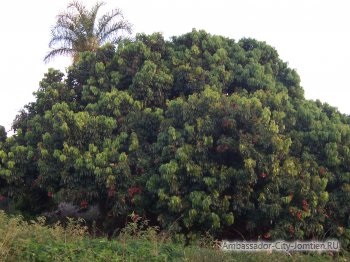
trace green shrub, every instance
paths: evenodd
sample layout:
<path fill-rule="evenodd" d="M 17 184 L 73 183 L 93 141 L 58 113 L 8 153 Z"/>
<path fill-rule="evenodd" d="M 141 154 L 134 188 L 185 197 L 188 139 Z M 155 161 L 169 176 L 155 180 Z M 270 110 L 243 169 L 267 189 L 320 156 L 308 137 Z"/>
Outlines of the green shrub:
<path fill-rule="evenodd" d="M 39 218 L 35 221 L 26 222 L 19 216 L 9 216 L 0 210 L 0 261 L 307 261 L 327 261 L 331 259 L 329 255 L 293 253 L 294 254 L 262 252 L 258 253 L 234 253 L 222 252 L 215 246 L 212 237 L 204 238 L 202 242 L 195 245 L 185 246 L 179 243 L 175 243 L 158 232 L 158 228 L 148 226 L 148 222 L 138 219 L 128 224 L 116 238 L 111 240 L 104 238 L 92 238 L 86 234 L 86 228 L 78 221 L 70 219 L 66 227 L 57 224 L 53 226 L 46 226 L 44 218 Z M 341 256 L 335 254 L 338 261 L 346 261 L 346 254 Z"/>

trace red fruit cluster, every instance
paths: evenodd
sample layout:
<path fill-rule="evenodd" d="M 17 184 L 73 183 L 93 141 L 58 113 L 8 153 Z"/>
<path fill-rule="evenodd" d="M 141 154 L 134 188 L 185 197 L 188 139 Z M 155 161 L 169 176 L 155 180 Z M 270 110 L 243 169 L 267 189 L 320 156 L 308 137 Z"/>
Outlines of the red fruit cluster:
<path fill-rule="evenodd" d="M 88 208 L 88 204 L 87 200 L 82 200 L 80 203 L 80 207 L 83 209 L 87 209 Z"/>
<path fill-rule="evenodd" d="M 141 193 L 141 189 L 139 187 L 135 186 L 131 187 L 128 189 L 128 194 L 130 198 L 133 198 L 135 194 L 137 194 Z"/>
<path fill-rule="evenodd" d="M 302 206 L 304 211 L 308 211 L 309 209 L 309 205 L 307 201 L 305 200 L 302 201 Z"/>
<path fill-rule="evenodd" d="M 270 239 L 271 237 L 270 233 L 268 232 L 266 233 L 262 236 L 266 239 Z"/>
<path fill-rule="evenodd" d="M 262 178 L 266 178 L 267 176 L 267 174 L 263 172 L 260 174 L 261 179 Z"/>
<path fill-rule="evenodd" d="M 300 220 L 301 220 L 302 216 L 302 215 L 301 211 L 298 211 L 297 214 L 297 219 Z"/>

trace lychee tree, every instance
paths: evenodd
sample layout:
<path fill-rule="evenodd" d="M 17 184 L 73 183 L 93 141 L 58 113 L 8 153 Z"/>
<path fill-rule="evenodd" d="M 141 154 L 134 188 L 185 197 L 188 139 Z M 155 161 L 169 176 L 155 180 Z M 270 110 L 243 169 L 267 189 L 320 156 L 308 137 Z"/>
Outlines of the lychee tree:
<path fill-rule="evenodd" d="M 129 214 L 142 216 L 163 227 L 193 236 L 209 230 L 218 236 L 275 239 L 306 239 L 326 237 L 341 238 L 345 247 L 350 244 L 349 218 L 350 118 L 329 105 L 305 99 L 298 74 L 279 58 L 275 49 L 265 43 L 250 39 L 234 40 L 194 30 L 166 41 L 160 33 L 149 35 L 139 34 L 134 41 L 124 40 L 118 46 L 106 45 L 93 52 L 81 52 L 76 62 L 67 69 L 67 75 L 51 68 L 45 75 L 35 95 L 36 100 L 24 107 L 12 124 L 16 135 L 0 137 L 0 177 L 1 195 L 7 198 L 17 209 L 34 214 L 53 209 L 62 201 L 71 201 L 83 211 L 94 205 L 98 205 L 103 216 L 122 225 Z"/>

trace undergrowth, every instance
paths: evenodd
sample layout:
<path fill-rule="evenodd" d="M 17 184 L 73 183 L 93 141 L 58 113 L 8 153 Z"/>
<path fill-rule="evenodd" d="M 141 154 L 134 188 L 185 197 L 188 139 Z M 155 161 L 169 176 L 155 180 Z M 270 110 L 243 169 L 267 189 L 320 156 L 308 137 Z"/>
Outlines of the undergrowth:
<path fill-rule="evenodd" d="M 173 241 L 169 233 L 160 232 L 159 228 L 149 226 L 147 222 L 134 217 L 130 223 L 112 240 L 105 238 L 95 238 L 89 235 L 83 220 L 67 219 L 66 223 L 62 224 L 58 223 L 48 226 L 45 219 L 41 217 L 31 221 L 26 221 L 20 216 L 10 216 L 0 210 L 0 261 L 125 261 L 208 261 L 212 262 L 219 261 L 326 261 L 335 259 L 348 262 L 346 255 L 332 254 L 336 257 L 325 254 L 307 254 L 297 253 L 293 254 L 279 253 L 224 253 L 218 247 L 218 242 L 207 235 L 197 242 L 186 247 L 180 242 Z"/>

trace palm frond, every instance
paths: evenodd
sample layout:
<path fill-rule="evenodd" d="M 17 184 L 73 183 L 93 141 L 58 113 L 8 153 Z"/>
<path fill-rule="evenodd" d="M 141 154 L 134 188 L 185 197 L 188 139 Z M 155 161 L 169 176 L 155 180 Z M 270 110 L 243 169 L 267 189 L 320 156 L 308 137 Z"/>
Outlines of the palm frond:
<path fill-rule="evenodd" d="M 88 13 L 88 12 L 85 6 L 81 3 L 77 1 L 73 1 L 69 3 L 67 7 L 68 11 L 70 9 L 75 9 L 79 14 L 80 15 L 84 15 Z"/>
<path fill-rule="evenodd" d="M 76 36 L 77 36 L 79 32 L 78 27 L 79 29 L 79 21 L 75 14 L 65 12 L 67 13 L 62 13 L 58 16 L 56 24 L 51 30 L 51 32 L 52 36 L 59 35 L 65 35 L 70 34 L 71 37 Z"/>
<path fill-rule="evenodd" d="M 47 63 L 48 62 L 55 56 L 58 55 L 74 55 L 75 51 L 71 48 L 67 48 L 63 47 L 62 48 L 58 48 L 51 51 L 45 56 L 44 61 L 45 62 Z"/>
<path fill-rule="evenodd" d="M 105 5 L 105 2 L 97 2 L 94 7 L 90 10 L 89 15 L 90 19 L 94 22 L 94 27 L 95 25 L 97 14 L 98 12 L 101 7 L 101 6 Z"/>
<path fill-rule="evenodd" d="M 108 31 L 107 27 L 109 27 L 109 24 L 112 23 L 113 19 L 117 19 L 117 17 L 120 17 L 122 22 L 124 18 L 121 10 L 119 9 L 114 9 L 112 12 L 104 14 L 99 20 L 99 22 L 95 32 L 96 36 L 100 39 L 103 38 L 101 37 L 107 33 L 104 32 Z M 130 27 L 126 30 L 130 33 L 131 33 L 131 25 L 128 26 Z"/>
<path fill-rule="evenodd" d="M 122 20 L 122 21 L 115 22 L 115 23 L 109 26 L 107 26 L 103 32 L 103 34 L 101 34 L 99 39 L 101 44 L 107 41 L 111 42 L 113 44 L 117 44 L 120 40 L 122 38 L 120 33 L 122 33 L 126 32 L 130 34 L 131 32 L 131 24 L 126 21 Z"/>
<path fill-rule="evenodd" d="M 73 1 L 67 7 L 68 11 L 64 14 L 72 20 L 74 21 L 75 29 L 75 31 L 79 31 L 81 33 L 79 34 L 91 35 L 93 32 L 93 28 L 94 24 L 95 23 L 91 22 L 90 13 L 83 4 L 77 1 Z M 70 11 L 72 12 L 67 12 Z"/>
<path fill-rule="evenodd" d="M 112 12 L 104 14 L 99 20 L 99 22 L 97 28 L 97 33 L 102 32 L 109 23 L 115 18 L 119 16 L 122 18 L 123 18 L 123 14 L 122 14 L 121 10 L 117 9 L 113 9 Z"/>
<path fill-rule="evenodd" d="M 63 47 L 67 48 L 71 48 L 73 44 L 76 40 L 75 38 L 67 34 L 68 35 L 65 34 L 61 35 L 53 35 L 49 43 L 49 47 L 52 48 L 54 48 L 57 44 L 61 44 Z"/>
<path fill-rule="evenodd" d="M 77 18 L 76 13 L 65 11 L 57 15 L 57 21 L 60 22 L 64 22 L 62 21 L 69 22 L 72 24 L 76 24 L 77 22 Z"/>
<path fill-rule="evenodd" d="M 101 6 L 102 6 L 106 3 L 102 2 L 97 2 L 94 7 L 90 10 L 83 19 L 82 24 L 84 24 L 85 31 L 87 36 L 89 39 L 96 38 L 95 33 L 96 20 L 97 14 Z"/>

